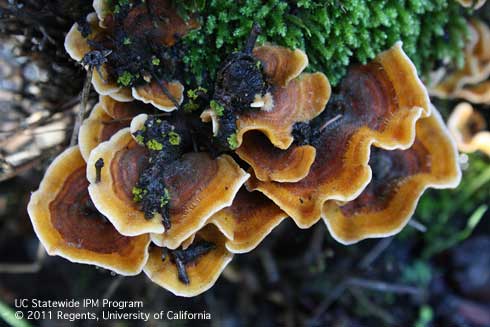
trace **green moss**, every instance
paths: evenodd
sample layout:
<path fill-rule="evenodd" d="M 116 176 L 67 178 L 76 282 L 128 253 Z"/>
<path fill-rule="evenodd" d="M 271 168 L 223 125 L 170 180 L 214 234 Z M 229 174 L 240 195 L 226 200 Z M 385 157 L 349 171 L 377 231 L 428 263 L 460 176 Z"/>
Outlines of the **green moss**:
<path fill-rule="evenodd" d="M 222 116 L 224 111 L 224 107 L 216 101 L 215 100 L 211 100 L 210 105 L 211 109 L 215 112 L 218 117 L 220 117 Z"/>
<path fill-rule="evenodd" d="M 119 76 L 117 80 L 117 84 L 118 84 L 122 86 L 129 86 L 131 83 L 133 79 L 133 75 L 129 72 L 125 71 L 124 73 Z"/>
<path fill-rule="evenodd" d="M 136 135 L 136 140 L 138 144 L 143 145 L 144 143 L 144 137 L 140 134 L 138 135 Z"/>
<path fill-rule="evenodd" d="M 198 96 L 199 98 L 199 93 L 203 93 L 205 94 L 208 92 L 206 88 L 202 87 L 199 87 L 195 89 L 191 89 L 187 91 L 187 95 L 189 99 L 193 100 L 197 100 Z"/>
<path fill-rule="evenodd" d="M 172 145 L 179 145 L 181 141 L 181 138 L 179 134 L 175 132 L 169 132 L 168 137 L 169 139 L 169 143 Z"/>
<path fill-rule="evenodd" d="M 238 148 L 238 142 L 236 133 L 230 135 L 227 139 L 229 146 L 231 150 L 236 150 L 234 149 Z"/>
<path fill-rule="evenodd" d="M 306 50 L 310 60 L 310 69 L 324 71 L 334 86 L 346 72 L 346 67 L 352 62 L 365 63 L 400 40 L 404 41 L 404 49 L 421 73 L 425 74 L 431 70 L 438 61 L 447 58 L 461 65 L 463 60 L 462 49 L 467 31 L 463 15 L 466 11 L 454 0 L 326 0 L 305 0 L 294 2 L 282 0 L 247 0 L 243 1 L 227 0 L 188 1 L 176 1 L 180 11 L 186 13 L 193 12 L 200 16 L 202 28 L 192 31 L 184 37 L 183 43 L 189 47 L 183 61 L 190 67 L 188 79 L 196 78 L 198 84 L 206 84 L 202 77 L 215 75 L 218 66 L 228 54 L 238 49 L 242 49 L 254 22 L 258 23 L 262 30 L 258 43 L 269 41 L 292 48 L 300 48 Z"/>
<path fill-rule="evenodd" d="M 156 66 L 160 65 L 160 59 L 156 57 L 153 57 L 152 60 L 152 65 Z"/>
<path fill-rule="evenodd" d="M 198 108 L 199 110 L 199 106 L 198 104 L 191 101 L 187 102 L 189 103 L 184 104 L 183 108 L 185 112 L 189 113 L 197 110 Z"/>
<path fill-rule="evenodd" d="M 160 197 L 160 207 L 163 207 L 168 204 L 171 198 L 169 192 L 167 188 L 165 188 L 164 191 L 164 195 Z"/>
<path fill-rule="evenodd" d="M 150 139 L 146 144 L 147 148 L 151 150 L 158 151 L 162 150 L 163 149 L 163 145 L 157 141 L 153 139 Z"/>
<path fill-rule="evenodd" d="M 144 196 L 147 192 L 148 191 L 138 187 L 133 187 L 132 191 L 133 197 L 133 201 L 138 202 L 140 202 L 143 198 Z"/>

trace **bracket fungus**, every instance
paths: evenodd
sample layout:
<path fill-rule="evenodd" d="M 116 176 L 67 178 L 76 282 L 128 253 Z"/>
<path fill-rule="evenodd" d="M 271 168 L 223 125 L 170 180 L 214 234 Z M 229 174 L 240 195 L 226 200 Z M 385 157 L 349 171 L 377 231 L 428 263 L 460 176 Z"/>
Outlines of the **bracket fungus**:
<path fill-rule="evenodd" d="M 85 119 L 80 127 L 78 138 L 78 143 L 84 160 L 88 160 L 91 151 L 99 144 L 109 139 L 114 134 L 121 129 L 129 125 L 130 121 L 128 120 L 116 120 L 108 114 L 103 108 L 103 104 L 99 102 L 94 107 L 91 113 L 87 119 Z"/>
<path fill-rule="evenodd" d="M 463 99 L 470 102 L 469 103 L 490 105 L 490 80 L 487 80 L 480 83 L 472 85 L 468 85 L 460 89 L 453 92 L 453 98 Z"/>
<path fill-rule="evenodd" d="M 243 50 L 229 54 L 207 88 L 189 82 L 195 89 L 184 90 L 184 47 L 180 37 L 200 26 L 193 17 L 182 19 L 170 0 L 96 1 L 92 4 L 96 12 L 88 15 L 86 21 L 74 25 L 66 36 L 65 47 L 71 57 L 92 71 L 92 82 L 100 97 L 91 114 L 82 124 L 78 136 L 79 146 L 67 150 L 53 162 L 29 205 L 29 213 L 37 234 L 50 254 L 58 254 L 76 262 L 92 263 L 127 275 L 143 271 L 155 283 L 179 296 L 195 296 L 210 288 L 235 254 L 252 251 L 282 221 L 291 217 L 300 228 L 307 228 L 323 218 L 333 236 L 340 242 L 348 244 L 370 237 L 390 235 L 398 231 L 409 219 L 420 196 L 427 187 L 442 188 L 456 186 L 460 177 L 454 147 L 436 110 L 431 108 L 428 94 L 400 41 L 365 65 L 352 65 L 338 86 L 333 91 L 327 78 L 322 72 L 305 73 L 309 59 L 304 52 L 270 44 L 255 46 L 260 29 L 255 24 Z M 466 68 L 483 68 L 490 45 L 483 36 L 485 28 L 475 23 L 473 43 L 467 47 L 473 55 L 482 57 Z M 449 122 L 465 138 L 473 129 L 454 119 Z M 156 108 L 167 112 L 157 114 Z"/>
<path fill-rule="evenodd" d="M 242 143 L 245 133 L 249 131 L 259 131 L 265 134 L 275 146 L 284 149 L 288 148 L 292 143 L 294 139 L 291 134 L 294 123 L 308 121 L 317 116 L 323 109 L 328 100 L 330 93 L 330 85 L 324 73 L 301 73 L 308 63 L 307 55 L 299 50 L 291 50 L 284 47 L 269 45 L 254 48 L 258 30 L 252 32 L 244 52 L 234 52 L 222 65 L 217 77 L 211 108 L 204 111 L 201 116 L 204 122 L 213 122 L 213 130 L 216 138 L 228 148 L 234 149 L 239 148 Z"/>
<path fill-rule="evenodd" d="M 466 42 L 464 64 L 463 68 L 452 71 L 445 72 L 446 68 L 441 68 L 441 73 L 433 75 L 440 75 L 431 83 L 433 84 L 429 89 L 431 95 L 441 98 L 466 98 L 466 93 L 481 92 L 477 85 L 490 77 L 490 28 L 482 21 L 475 19 L 468 22 L 469 38 Z M 472 101 L 469 97 L 467 100 Z"/>
<path fill-rule="evenodd" d="M 456 0 L 464 7 L 471 8 L 476 10 L 477 9 L 481 8 L 486 2 L 486 0 Z"/>
<path fill-rule="evenodd" d="M 233 256 L 225 247 L 226 238 L 219 231 L 216 227 L 209 225 L 197 232 L 192 244 L 185 249 L 168 250 L 155 246 L 150 249 L 149 259 L 143 270 L 152 281 L 175 294 L 181 296 L 189 297 L 197 295 L 207 290 L 212 287 L 224 269 L 231 260 Z"/>
<path fill-rule="evenodd" d="M 95 69 L 96 73 L 92 74 L 92 84 L 99 94 L 108 95 L 119 101 L 130 101 L 134 98 L 147 103 L 151 103 L 157 108 L 164 111 L 173 111 L 179 106 L 183 98 L 183 85 L 176 80 L 180 63 L 178 40 L 189 31 L 200 26 L 193 17 L 186 21 L 178 14 L 171 1 L 166 0 L 110 2 L 102 1 L 93 1 L 96 12 L 88 15 L 86 24 L 75 23 L 68 33 L 65 40 L 65 48 L 73 59 L 82 63 L 88 69 Z"/>
<path fill-rule="evenodd" d="M 135 101 L 127 102 L 122 102 L 115 99 L 109 96 L 100 96 L 99 101 L 104 111 L 115 120 L 128 121 L 128 125 L 131 120 L 136 116 L 143 113 L 147 113 L 154 112 L 154 108 L 150 105 L 146 105 L 140 102 Z"/>
<path fill-rule="evenodd" d="M 231 206 L 225 208 L 216 213 L 210 218 L 209 222 L 217 226 L 220 230 L 228 239 L 226 242 L 226 248 L 233 253 L 242 253 L 249 252 L 255 248 L 276 226 L 289 216 L 280 209 L 270 200 L 259 192 L 249 192 L 242 188 L 237 194 Z"/>
<path fill-rule="evenodd" d="M 470 103 L 461 103 L 455 107 L 448 120 L 448 128 L 455 140 L 459 150 L 463 152 L 471 152 L 480 151 L 490 156 L 490 131 L 488 131 L 487 123 L 483 115 L 473 109 Z"/>
<path fill-rule="evenodd" d="M 308 59 L 305 53 L 298 49 L 294 50 L 269 44 L 251 49 L 255 42 L 253 32 L 245 53 L 238 52 L 232 55 L 223 65 L 218 75 L 214 98 L 209 109 L 204 111 L 201 116 L 204 122 L 213 122 L 213 133 L 218 139 L 226 138 L 230 148 L 237 149 L 238 156 L 252 166 L 258 178 L 265 181 L 272 180 L 288 182 L 294 182 L 306 177 L 315 156 L 315 147 L 306 145 L 289 153 L 282 153 L 279 149 L 286 149 L 294 142 L 293 127 L 297 122 L 307 122 L 319 115 L 324 108 L 330 96 L 330 85 L 325 75 L 321 73 L 302 73 L 308 64 Z M 244 87 L 241 75 L 245 75 L 249 79 L 258 86 L 254 88 Z"/>
<path fill-rule="evenodd" d="M 433 107 L 432 115 L 417 122 L 417 137 L 414 143 L 409 149 L 388 151 L 376 148 L 371 155 L 370 162 L 373 172 L 373 177 L 370 183 L 366 188 L 355 200 L 343 204 L 335 201 L 327 201 L 323 208 L 322 216 L 332 236 L 338 241 L 344 244 L 351 244 L 366 238 L 390 236 L 400 231 L 406 224 L 413 214 L 419 198 L 427 188 L 453 188 L 458 185 L 461 177 L 461 172 L 457 161 L 458 155 L 455 145 L 438 112 Z"/>
<path fill-rule="evenodd" d="M 153 163 L 148 163 L 148 148 L 137 144 L 128 128 L 118 132 L 108 141 L 101 144 L 92 151 L 89 159 L 87 172 L 90 183 L 89 191 L 96 207 L 107 216 L 119 231 L 125 235 L 136 235 L 148 232 L 155 233 L 153 239 L 159 245 L 171 248 L 176 248 L 187 238 L 204 225 L 207 218 L 224 207 L 230 205 L 236 193 L 249 176 L 227 155 L 223 155 L 215 159 L 204 153 L 188 153 L 168 164 L 163 171 L 157 170 L 158 177 L 164 181 L 170 199 L 169 204 L 169 213 L 172 224 L 171 228 L 165 229 L 162 223 L 163 218 L 159 212 L 155 212 L 155 217 L 149 218 L 134 199 L 142 200 L 143 195 L 148 188 L 136 188 L 142 174 L 147 167 L 151 168 Z M 102 181 L 96 184 L 94 164 L 99 158 L 103 159 L 108 168 L 102 172 Z M 142 191 L 136 194 L 137 189 Z"/>
<path fill-rule="evenodd" d="M 297 146 L 293 146 L 288 150 L 283 150 L 276 147 L 261 133 L 256 131 L 251 131 L 246 134 L 241 145 L 236 151 L 239 157 L 250 165 L 253 169 L 256 178 L 261 181 L 296 182 L 307 176 L 315 159 L 316 153 L 315 147 L 310 145 Z"/>
<path fill-rule="evenodd" d="M 334 94 L 323 113 L 309 125 L 300 127 L 297 138 L 315 146 L 316 150 L 315 160 L 307 176 L 296 183 L 263 182 L 253 176 L 247 183 L 249 190 L 259 190 L 270 198 L 302 228 L 307 228 L 314 224 L 320 217 L 322 205 L 328 200 L 348 201 L 357 197 L 371 179 L 371 171 L 368 165 L 371 144 L 388 150 L 409 148 L 414 141 L 416 121 L 422 116 L 428 116 L 430 112 L 429 98 L 426 89 L 418 78 L 415 68 L 403 51 L 399 42 L 390 49 L 380 54 L 370 64 L 352 67 L 340 84 L 338 92 Z M 294 146 L 286 151 L 294 150 Z"/>
<path fill-rule="evenodd" d="M 265 110 L 249 110 L 238 116 L 236 123 L 237 129 L 236 134 L 238 146 L 240 146 L 245 134 L 250 131 L 259 131 L 266 135 L 273 145 L 281 149 L 286 149 L 293 143 L 294 139 L 292 135 L 293 125 L 298 122 L 307 122 L 319 115 L 324 108 L 330 96 L 330 85 L 324 73 L 301 73 L 301 68 L 305 67 L 307 63 L 306 54 L 298 55 L 299 50 L 293 51 L 288 49 L 270 45 L 265 46 L 254 49 L 254 54 L 261 62 L 264 67 L 265 78 L 270 81 L 273 88 L 271 92 L 272 102 L 272 108 Z M 288 72 L 286 76 L 284 71 Z"/>
<path fill-rule="evenodd" d="M 151 239 L 147 233 L 133 237 L 123 236 L 97 211 L 91 202 L 87 189 L 88 183 L 86 176 L 86 165 L 77 146 L 66 150 L 55 159 L 48 169 L 37 191 L 32 194 L 28 207 L 28 211 L 36 233 L 47 251 L 51 255 L 58 255 L 74 262 L 92 264 L 111 270 L 123 275 L 134 275 L 141 272 L 148 257 L 147 250 Z"/>

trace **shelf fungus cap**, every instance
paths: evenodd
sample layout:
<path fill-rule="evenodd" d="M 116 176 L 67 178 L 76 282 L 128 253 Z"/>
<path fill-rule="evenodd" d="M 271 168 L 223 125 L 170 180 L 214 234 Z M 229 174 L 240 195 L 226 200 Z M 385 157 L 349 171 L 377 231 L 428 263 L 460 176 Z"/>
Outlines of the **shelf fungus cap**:
<path fill-rule="evenodd" d="M 166 112 L 170 112 L 176 110 L 183 100 L 184 96 L 184 86 L 178 81 L 167 82 L 163 81 L 161 86 L 157 81 L 153 80 L 152 82 L 144 85 L 132 88 L 132 96 L 136 99 L 141 101 L 146 104 L 150 103 L 158 109 Z M 173 99 L 169 98 L 162 90 L 162 86 L 166 88 Z"/>
<path fill-rule="evenodd" d="M 331 89 L 327 77 L 322 73 L 304 73 L 297 78 L 291 81 L 284 87 L 277 87 L 272 92 L 273 103 L 272 109 L 268 111 L 260 110 L 247 111 L 239 116 L 236 122 L 237 126 L 237 137 L 238 145 L 241 145 L 245 134 L 250 131 L 260 131 L 268 137 L 273 145 L 281 149 L 287 149 L 293 142 L 292 130 L 295 123 L 309 121 L 320 114 L 325 107 L 330 96 Z"/>
<path fill-rule="evenodd" d="M 276 86 L 285 87 L 290 81 L 299 76 L 304 69 L 308 66 L 308 57 L 304 52 L 298 49 L 292 50 L 284 47 L 276 46 L 269 44 L 265 44 L 265 45 L 254 48 L 253 55 L 260 60 L 263 66 L 264 72 L 271 84 Z"/>
<path fill-rule="evenodd" d="M 126 127 L 112 136 L 108 141 L 101 143 L 91 151 L 87 164 L 87 178 L 90 183 L 88 188 L 92 201 L 99 211 L 106 216 L 121 234 L 131 236 L 154 232 L 159 234 L 165 231 L 158 213 L 153 219 L 146 219 L 143 212 L 138 209 L 137 203 L 133 201 L 132 189 L 137 184 L 139 176 L 147 161 L 147 150 L 143 147 L 138 145 Z M 96 171 L 95 164 L 99 159 L 103 159 L 104 165 L 100 173 L 100 181 L 96 182 Z"/>
<path fill-rule="evenodd" d="M 474 110 L 471 104 L 467 103 L 460 103 L 455 107 L 448 120 L 448 128 L 455 140 L 459 150 L 463 152 L 470 152 L 481 151 L 490 156 L 490 132 L 486 130 L 487 124 L 483 115 Z"/>
<path fill-rule="evenodd" d="M 237 126 L 237 137 L 238 145 L 241 145 L 245 133 L 254 130 L 264 133 L 277 148 L 286 149 L 295 141 L 291 134 L 294 123 L 310 121 L 322 112 L 330 96 L 331 90 L 327 77 L 321 73 L 308 73 L 300 74 L 308 64 L 308 59 L 302 50 L 291 50 L 284 47 L 270 45 L 254 48 L 254 55 L 261 61 L 264 73 L 272 87 L 271 94 L 267 93 L 265 97 L 259 102 L 267 103 L 268 110 L 251 110 L 239 115 L 236 122 Z"/>
<path fill-rule="evenodd" d="M 99 22 L 98 23 L 101 28 L 104 28 L 108 27 L 104 24 L 104 21 L 105 17 L 111 14 L 111 9 L 110 7 L 111 1 L 101 0 L 94 0 L 92 4 L 92 6 L 94 9 L 97 16 Z"/>
<path fill-rule="evenodd" d="M 464 7 L 470 8 L 477 9 L 481 8 L 486 2 L 486 0 L 456 0 Z"/>
<path fill-rule="evenodd" d="M 166 174 L 165 183 L 169 191 L 171 199 L 170 204 L 170 218 L 173 226 L 164 233 L 152 233 L 151 238 L 155 244 L 172 249 L 177 248 L 186 239 L 206 224 L 210 217 L 220 210 L 231 205 L 240 188 L 250 176 L 228 155 L 222 155 L 214 160 L 207 153 L 189 153 L 170 165 Z"/>
<path fill-rule="evenodd" d="M 430 117 L 422 119 L 417 123 L 417 138 L 413 146 L 406 150 L 397 150 L 389 151 L 377 149 L 372 153 L 370 163 L 373 168 L 374 177 L 369 185 L 357 199 L 342 205 L 334 201 L 328 201 L 323 208 L 323 218 L 332 236 L 338 241 L 344 244 L 351 244 L 366 238 L 391 236 L 399 232 L 406 224 L 414 213 L 418 200 L 425 190 L 430 187 L 440 189 L 457 187 L 461 178 L 461 172 L 457 161 L 458 155 L 456 148 L 438 112 L 433 108 L 433 113 Z"/>
<path fill-rule="evenodd" d="M 466 101 L 476 104 L 483 104 L 490 105 L 490 81 L 485 81 L 478 84 L 470 85 L 464 87 L 458 90 L 454 90 L 453 96 L 454 98 L 463 99 Z"/>
<path fill-rule="evenodd" d="M 321 117 L 322 122 L 319 135 L 312 140 L 312 144 L 316 149 L 316 156 L 307 176 L 298 182 L 286 183 L 261 181 L 254 176 L 246 183 L 249 190 L 259 190 L 272 200 L 294 220 L 299 227 L 308 228 L 319 220 L 324 202 L 328 200 L 349 201 L 358 196 L 371 179 L 371 171 L 368 165 L 371 145 L 373 144 L 384 149 L 404 149 L 410 147 L 415 139 L 415 126 L 418 119 L 430 113 L 430 106 L 427 91 L 418 78 L 415 68 L 401 48 L 401 43 L 397 42 L 393 47 L 377 56 L 371 63 L 362 66 L 358 65 L 351 68 L 339 87 L 339 93 L 331 99 Z M 295 151 L 296 144 L 285 151 Z"/>
<path fill-rule="evenodd" d="M 90 203 L 89 195 L 87 190 L 88 184 L 85 173 L 86 165 L 77 146 L 66 150 L 55 159 L 48 169 L 37 191 L 32 194 L 28 207 L 28 212 L 37 235 L 49 254 L 61 256 L 73 262 L 92 264 L 111 270 L 123 275 L 135 275 L 140 273 L 148 257 L 147 251 L 150 241 L 149 234 L 133 237 L 127 237 L 120 234 Z"/>
<path fill-rule="evenodd" d="M 466 43 L 464 52 L 465 54 L 465 60 L 463 68 L 459 69 L 447 74 L 443 74 L 430 88 L 431 95 L 442 98 L 452 98 L 465 97 L 459 92 L 470 85 L 474 86 L 488 79 L 490 75 L 490 28 L 481 20 L 473 19 L 468 22 L 469 37 Z"/>
<path fill-rule="evenodd" d="M 65 49 L 72 59 L 81 62 L 85 55 L 92 50 L 87 40 L 93 40 L 101 38 L 104 32 L 104 30 L 99 27 L 96 13 L 90 13 L 87 17 L 87 21 L 90 25 L 91 33 L 85 37 L 82 34 L 79 30 L 79 26 L 76 22 L 66 35 L 64 44 Z M 98 94 L 114 96 L 115 99 L 119 99 L 121 101 L 130 101 L 132 98 L 129 93 L 120 86 L 109 76 L 106 64 L 101 64 L 99 68 L 94 70 L 91 81 L 94 88 Z"/>
<path fill-rule="evenodd" d="M 102 106 L 103 110 L 110 116 L 115 119 L 123 120 L 124 119 L 128 119 L 130 120 L 140 114 L 152 112 L 153 108 L 152 106 L 143 104 L 143 103 L 136 101 L 126 102 L 117 100 L 112 97 L 106 96 L 99 96 L 99 102 Z"/>
<path fill-rule="evenodd" d="M 85 161 L 88 161 L 90 153 L 93 149 L 101 143 L 107 140 L 119 130 L 128 126 L 131 120 L 115 120 L 113 117 L 109 116 L 103 108 L 103 104 L 99 101 L 93 108 L 91 113 L 87 119 L 85 119 L 80 127 L 78 138 L 78 142 L 80 149 L 80 151 Z"/>
<path fill-rule="evenodd" d="M 189 153 L 168 165 L 165 174 L 165 184 L 169 191 L 170 197 L 170 214 L 172 225 L 168 232 L 164 229 L 160 214 L 156 214 L 152 219 L 145 219 L 144 213 L 133 200 L 133 188 L 138 182 L 140 175 L 148 163 L 147 149 L 137 144 L 127 127 L 115 134 L 109 141 L 102 143 L 91 152 L 88 163 L 87 175 L 90 182 L 89 191 L 95 206 L 111 221 L 121 234 L 132 236 L 149 232 L 156 234 L 151 236 L 162 246 L 170 248 L 177 248 L 186 239 L 202 227 L 210 216 L 224 207 L 229 206 L 238 190 L 250 176 L 238 166 L 230 156 L 223 155 L 213 160 L 206 153 Z M 99 158 L 103 159 L 107 168 L 102 170 L 100 182 L 96 183 L 96 174 L 95 163 Z"/>
<path fill-rule="evenodd" d="M 78 23 L 73 24 L 65 38 L 64 45 L 65 49 L 72 59 L 76 61 L 80 62 L 82 59 L 91 49 L 87 41 L 88 38 L 93 38 L 97 36 L 100 32 L 100 28 L 98 26 L 98 21 L 96 13 L 91 13 L 87 15 L 86 20 L 89 24 L 91 28 L 91 33 L 86 37 L 83 36 L 79 29 L 80 28 Z"/>
<path fill-rule="evenodd" d="M 213 225 L 207 225 L 197 233 L 194 242 L 203 240 L 214 244 L 214 248 L 194 261 L 186 265 L 185 269 L 189 280 L 188 284 L 183 283 L 179 278 L 179 274 L 177 266 L 168 255 L 162 261 L 162 248 L 154 247 L 150 248 L 149 260 L 144 268 L 144 272 L 152 281 L 176 295 L 186 297 L 190 297 L 198 295 L 211 288 L 215 283 L 224 269 L 232 259 L 233 254 L 228 251 L 225 246 L 226 239 L 222 233 Z"/>
<path fill-rule="evenodd" d="M 226 247 L 230 252 L 237 253 L 243 253 L 252 251 L 275 227 L 289 216 L 270 200 L 259 192 L 249 192 L 245 189 L 241 189 L 233 201 L 232 205 L 221 210 L 212 216 L 209 222 L 217 226 L 220 230 L 228 239 L 226 242 Z"/>
<path fill-rule="evenodd" d="M 256 178 L 262 181 L 296 182 L 307 176 L 315 159 L 316 154 L 316 150 L 312 145 L 294 146 L 289 150 L 283 150 L 276 147 L 260 132 L 250 131 L 244 139 L 242 144 L 236 151 L 239 157 L 246 162 L 253 168 Z"/>

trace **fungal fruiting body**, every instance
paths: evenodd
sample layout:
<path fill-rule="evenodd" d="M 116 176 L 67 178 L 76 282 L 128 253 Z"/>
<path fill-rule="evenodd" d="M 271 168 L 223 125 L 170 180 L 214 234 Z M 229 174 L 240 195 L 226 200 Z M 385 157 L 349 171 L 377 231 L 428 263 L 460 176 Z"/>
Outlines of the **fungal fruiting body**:
<path fill-rule="evenodd" d="M 62 256 L 76 262 L 95 264 L 122 274 L 136 274 L 142 271 L 155 283 L 179 296 L 194 296 L 210 288 L 236 253 L 250 252 L 279 224 L 290 217 L 301 228 L 308 228 L 323 218 L 334 238 L 346 245 L 367 238 L 391 235 L 399 231 L 409 219 L 421 194 L 428 187 L 441 188 L 457 186 L 460 175 L 454 146 L 437 111 L 431 107 L 427 93 L 400 41 L 366 65 L 353 65 L 338 87 L 332 89 L 326 76 L 320 72 L 303 73 L 308 64 L 308 56 L 302 51 L 289 49 L 271 44 L 255 45 L 259 29 L 255 26 L 244 49 L 225 57 L 210 91 L 202 87 L 189 88 L 184 95 L 184 82 L 176 80 L 177 72 L 161 70 L 161 60 L 168 59 L 170 70 L 180 60 L 178 38 L 197 26 L 195 20 L 183 21 L 168 2 L 162 0 L 160 9 L 140 1 L 124 3 L 118 7 L 96 0 L 93 4 L 97 14 L 90 14 L 86 24 L 76 25 L 68 32 L 65 47 L 76 61 L 99 60 L 94 87 L 102 95 L 80 130 L 79 146 L 68 149 L 54 160 L 29 204 L 29 213 L 37 234 L 50 254 Z M 133 54 L 132 45 L 142 46 L 141 33 L 146 29 L 157 41 L 157 49 L 163 57 L 152 57 L 153 70 L 146 64 L 126 68 L 131 77 L 120 70 Z M 164 10 L 170 19 L 152 23 L 152 10 Z M 143 23 L 129 33 L 126 27 L 137 18 Z M 150 54 L 146 50 L 138 53 L 144 58 Z M 165 29 L 171 27 L 178 31 L 172 34 Z"/>
<path fill-rule="evenodd" d="M 464 67 L 457 69 L 450 67 L 441 67 L 438 71 L 433 73 L 433 80 L 429 89 L 431 94 L 436 97 L 454 99 L 461 98 L 474 103 L 486 103 L 490 100 L 488 95 L 489 87 L 488 79 L 490 76 L 490 28 L 482 20 L 473 19 L 468 22 L 469 37 L 466 41 L 464 61 Z"/>
<path fill-rule="evenodd" d="M 448 126 L 449 130 L 456 142 L 458 149 L 463 152 L 469 153 L 477 151 L 480 151 L 490 156 L 490 132 L 488 128 L 487 122 L 482 114 L 473 108 L 471 104 L 463 102 L 459 104 L 455 107 L 448 120 Z"/>
<path fill-rule="evenodd" d="M 74 24 L 66 36 L 65 47 L 68 53 L 73 59 L 82 63 L 86 68 L 96 70 L 92 77 L 92 83 L 96 91 L 102 95 L 107 95 L 118 101 L 129 101 L 136 99 L 146 103 L 150 103 L 156 108 L 163 111 L 172 111 L 177 109 L 183 99 L 184 86 L 175 79 L 178 73 L 176 69 L 181 64 L 179 39 L 189 31 L 199 27 L 198 23 L 193 19 L 185 20 L 179 16 L 171 1 L 163 0 L 149 2 L 141 1 L 108 2 L 102 0 L 93 2 L 96 13 L 89 14 L 86 20 Z"/>

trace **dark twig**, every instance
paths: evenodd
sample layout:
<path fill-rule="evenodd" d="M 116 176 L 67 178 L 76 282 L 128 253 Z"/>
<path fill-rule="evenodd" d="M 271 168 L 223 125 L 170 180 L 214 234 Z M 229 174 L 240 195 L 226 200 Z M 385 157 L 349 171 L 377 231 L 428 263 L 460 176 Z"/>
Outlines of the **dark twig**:
<path fill-rule="evenodd" d="M 348 289 L 363 308 L 367 309 L 372 315 L 377 317 L 381 319 L 387 326 L 392 326 L 396 324 L 395 318 L 387 311 L 380 307 L 374 303 L 366 296 L 362 290 L 354 287 Z"/>
<path fill-rule="evenodd" d="M 180 105 L 176 99 L 170 92 L 166 86 L 164 84 L 156 75 L 154 72 L 151 72 L 152 76 L 157 82 L 158 85 L 162 91 L 169 99 L 174 105 L 178 109 Z"/>
<path fill-rule="evenodd" d="M 78 116 L 77 116 L 74 127 L 70 143 L 70 146 L 74 146 L 77 142 L 79 130 L 85 115 L 86 108 L 91 87 L 91 83 L 93 71 L 92 69 L 87 70 L 87 75 L 82 92 Z"/>
<path fill-rule="evenodd" d="M 393 237 L 389 237 L 381 240 L 377 242 L 377 243 L 368 253 L 361 261 L 359 265 L 359 268 L 363 269 L 367 269 L 389 246 L 392 242 L 393 241 Z"/>
<path fill-rule="evenodd" d="M 96 175 L 95 183 L 99 183 L 101 180 L 101 171 L 104 166 L 104 162 L 103 158 L 99 158 L 95 163 Z"/>
<path fill-rule="evenodd" d="M 396 284 L 391 284 L 381 281 L 375 280 L 371 280 L 359 278 L 353 278 L 355 277 L 347 279 L 347 284 L 350 286 L 355 286 L 368 289 L 375 291 L 391 293 L 400 294 L 408 294 L 420 296 L 424 293 L 422 289 L 411 286 Z"/>
<path fill-rule="evenodd" d="M 310 320 L 308 325 L 315 326 L 317 326 L 321 316 L 327 311 L 330 307 L 344 292 L 346 288 L 346 283 L 342 282 L 336 286 L 329 294 L 318 306 L 313 313 L 311 320 Z"/>
<path fill-rule="evenodd" d="M 261 31 L 260 26 L 256 23 L 254 23 L 250 34 L 247 41 L 244 52 L 248 54 L 252 54 L 253 48 L 254 48 L 258 37 Z"/>

